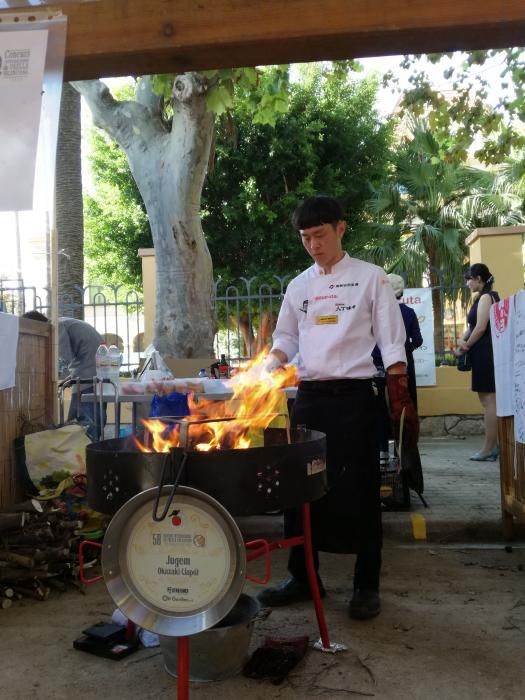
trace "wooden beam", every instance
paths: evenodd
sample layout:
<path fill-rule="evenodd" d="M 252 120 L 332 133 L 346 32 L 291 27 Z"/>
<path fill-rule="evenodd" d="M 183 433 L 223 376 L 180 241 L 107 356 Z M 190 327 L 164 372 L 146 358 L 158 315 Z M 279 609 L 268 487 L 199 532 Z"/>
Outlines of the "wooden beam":
<path fill-rule="evenodd" d="M 525 2 L 520 0 L 375 0 L 271 0 L 99 0 L 74 4 L 65 4 L 60 8 L 69 18 L 65 71 L 66 81 L 106 76 L 184 71 L 194 69 L 256 65 L 403 53 L 435 52 L 479 48 L 496 48 L 522 44 L 525 33 Z"/>

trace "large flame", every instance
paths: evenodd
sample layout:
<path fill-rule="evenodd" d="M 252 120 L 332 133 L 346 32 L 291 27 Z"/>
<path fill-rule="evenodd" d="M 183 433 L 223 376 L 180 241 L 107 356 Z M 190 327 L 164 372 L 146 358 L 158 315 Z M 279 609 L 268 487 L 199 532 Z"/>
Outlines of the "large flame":
<path fill-rule="evenodd" d="M 261 366 L 267 354 L 262 353 L 242 367 L 230 380 L 230 388 L 233 393 L 232 398 L 226 401 L 205 400 L 205 395 L 196 396 L 191 393 L 188 398 L 189 414 L 183 421 L 188 432 L 188 444 L 190 448 L 202 451 L 221 449 L 244 449 L 260 444 L 263 430 L 271 425 L 283 425 L 283 417 L 286 412 L 286 396 L 283 389 L 297 384 L 298 378 L 295 366 L 288 365 L 272 373 L 265 372 Z M 150 419 L 143 422 L 149 435 L 146 446 L 135 440 L 140 450 L 146 452 L 168 452 L 170 448 L 180 446 L 181 425 L 162 421 L 162 419 Z"/>

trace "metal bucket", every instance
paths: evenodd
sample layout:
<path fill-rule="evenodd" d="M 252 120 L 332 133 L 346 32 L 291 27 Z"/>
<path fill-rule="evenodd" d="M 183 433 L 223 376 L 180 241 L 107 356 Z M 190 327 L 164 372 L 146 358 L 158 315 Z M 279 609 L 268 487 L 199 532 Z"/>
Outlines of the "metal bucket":
<path fill-rule="evenodd" d="M 189 681 L 215 681 L 225 679 L 240 673 L 246 660 L 254 624 L 260 609 L 260 605 L 257 600 L 245 594 L 241 594 L 237 602 L 228 615 L 215 626 L 205 631 L 189 637 Z M 173 676 L 177 677 L 177 638 L 159 635 L 161 649 L 164 655 L 165 667 L 168 673 Z"/>

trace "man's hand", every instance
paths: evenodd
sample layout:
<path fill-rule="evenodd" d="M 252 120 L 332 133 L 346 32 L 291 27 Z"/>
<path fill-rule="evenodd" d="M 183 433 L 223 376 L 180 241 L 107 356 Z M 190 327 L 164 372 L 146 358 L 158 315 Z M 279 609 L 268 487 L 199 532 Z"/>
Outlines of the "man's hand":
<path fill-rule="evenodd" d="M 408 447 L 416 445 L 419 434 L 419 420 L 413 403 L 408 391 L 408 379 L 406 374 L 391 373 L 387 373 L 386 379 L 390 408 L 391 417 L 394 430 L 394 439 L 399 442 L 399 437 L 401 417 L 404 408 L 403 445 Z"/>
<path fill-rule="evenodd" d="M 270 374 L 282 366 L 282 362 L 280 358 L 274 353 L 270 352 L 265 358 L 261 365 L 261 374 L 267 373 Z"/>
<path fill-rule="evenodd" d="M 242 371 L 233 378 L 234 383 L 241 382 L 242 384 L 246 384 L 264 381 L 274 372 L 280 368 L 284 363 L 278 353 L 271 352 L 260 361 L 246 369 L 242 369 Z"/>

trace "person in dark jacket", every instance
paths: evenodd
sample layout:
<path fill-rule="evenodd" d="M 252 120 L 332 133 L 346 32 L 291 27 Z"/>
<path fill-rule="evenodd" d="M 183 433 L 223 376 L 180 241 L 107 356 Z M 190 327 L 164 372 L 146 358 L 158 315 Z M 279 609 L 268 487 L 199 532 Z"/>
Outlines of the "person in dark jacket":
<path fill-rule="evenodd" d="M 421 333 L 417 316 L 413 309 L 401 301 L 404 290 L 404 280 L 400 275 L 394 274 L 389 274 L 388 278 L 393 288 L 395 295 L 399 302 L 399 306 L 403 319 L 406 331 L 405 349 L 407 357 L 407 372 L 409 393 L 417 410 L 417 386 L 413 351 L 418 348 L 423 344 L 423 339 Z"/>
<path fill-rule="evenodd" d="M 404 290 L 404 279 L 399 275 L 391 273 L 388 277 L 398 301 L 406 332 L 405 349 L 407 360 L 407 367 L 408 389 L 415 408 L 417 409 L 417 386 L 413 351 L 421 346 L 423 341 L 417 316 L 413 309 L 401 301 Z M 378 371 L 377 382 L 379 391 L 378 402 L 379 441 L 380 445 L 380 460 L 382 464 L 388 463 L 389 454 L 388 443 L 390 432 L 389 425 L 390 421 L 386 402 L 384 381 L 380 381 L 384 374 L 383 361 L 379 349 L 376 345 L 372 354 L 375 365 Z"/>

